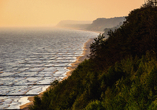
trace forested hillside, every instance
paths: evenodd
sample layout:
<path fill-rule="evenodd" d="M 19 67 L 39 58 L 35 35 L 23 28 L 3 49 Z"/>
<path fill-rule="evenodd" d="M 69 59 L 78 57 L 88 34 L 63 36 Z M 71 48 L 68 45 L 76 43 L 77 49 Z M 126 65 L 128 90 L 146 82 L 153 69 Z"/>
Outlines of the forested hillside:
<path fill-rule="evenodd" d="M 122 26 L 114 31 L 109 31 L 109 38 L 106 40 L 104 40 L 104 36 L 100 35 L 98 36 L 90 47 L 91 51 L 90 59 L 85 61 L 81 63 L 68 79 L 65 80 L 60 83 L 56 82 L 52 84 L 52 88 L 44 93 L 43 98 L 35 97 L 34 106 L 29 107 L 32 110 L 156 110 L 157 108 L 157 44 L 157 8 L 148 4 L 143 6 L 139 9 L 136 9 L 130 12 Z"/>

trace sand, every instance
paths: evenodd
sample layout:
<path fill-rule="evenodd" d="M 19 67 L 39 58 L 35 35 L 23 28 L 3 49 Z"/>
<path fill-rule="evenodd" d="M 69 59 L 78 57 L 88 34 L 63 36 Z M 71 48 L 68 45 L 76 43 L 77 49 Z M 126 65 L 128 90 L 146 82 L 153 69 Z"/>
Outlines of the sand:
<path fill-rule="evenodd" d="M 76 61 L 75 62 L 71 64 L 71 66 L 66 69 L 70 69 L 69 70 L 66 74 L 67 76 L 64 78 L 62 79 L 64 80 L 68 78 L 72 73 L 73 69 L 74 71 L 76 67 L 77 69 L 77 67 L 80 63 L 86 59 L 88 59 L 88 57 L 87 57 L 90 53 L 90 49 L 89 49 L 91 42 L 92 44 L 93 39 L 89 39 L 84 45 L 83 49 L 84 47 L 84 50 L 82 56 L 77 57 Z M 29 106 L 33 104 L 34 97 L 29 97 L 28 99 L 30 102 L 20 106 L 20 109 L 25 110 L 29 110 L 28 107 Z M 44 92 L 43 92 L 38 95 L 40 98 Z"/>

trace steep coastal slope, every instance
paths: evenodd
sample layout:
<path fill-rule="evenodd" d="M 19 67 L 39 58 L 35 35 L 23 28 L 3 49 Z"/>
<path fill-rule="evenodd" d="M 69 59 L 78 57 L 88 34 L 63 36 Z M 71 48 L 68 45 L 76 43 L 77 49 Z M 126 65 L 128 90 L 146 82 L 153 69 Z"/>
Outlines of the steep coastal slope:
<path fill-rule="evenodd" d="M 105 28 L 112 28 L 117 27 L 121 25 L 122 25 L 123 21 L 125 21 L 125 17 L 116 17 L 114 18 L 97 18 L 96 20 L 92 21 L 80 21 L 66 20 L 60 21 L 56 26 L 56 27 L 63 28 L 77 29 L 82 30 L 92 31 L 96 31 L 103 32 Z"/>
<path fill-rule="evenodd" d="M 102 31 L 106 28 L 112 28 L 118 25 L 124 21 L 125 19 L 125 17 L 116 17 L 114 18 L 97 18 L 97 19 L 93 21 L 93 23 L 86 28 L 87 30 L 96 31 Z"/>
<path fill-rule="evenodd" d="M 65 80 L 60 83 L 54 83 L 49 91 L 45 92 L 42 98 L 35 97 L 34 106 L 30 107 L 31 110 L 136 110 L 157 110 L 157 98 L 156 100 L 157 92 L 157 29 L 157 8 L 149 4 L 143 6 L 139 9 L 131 11 L 123 25 L 119 28 L 114 31 L 109 31 L 109 38 L 105 41 L 103 36 L 99 36 L 95 40 L 90 46 L 91 52 L 90 59 L 85 61 L 79 65 L 69 78 Z"/>

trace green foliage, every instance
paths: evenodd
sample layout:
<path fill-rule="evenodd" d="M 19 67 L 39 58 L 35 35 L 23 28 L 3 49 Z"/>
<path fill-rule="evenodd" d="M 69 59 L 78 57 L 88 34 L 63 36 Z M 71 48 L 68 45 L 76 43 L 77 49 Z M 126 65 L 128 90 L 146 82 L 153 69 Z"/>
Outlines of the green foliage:
<path fill-rule="evenodd" d="M 34 106 L 30 107 L 31 110 L 89 110 L 153 110 L 157 110 L 157 61 L 156 57 L 157 49 L 157 9 L 151 6 L 145 6 L 135 10 L 131 12 L 127 18 L 125 23 L 118 29 L 113 32 L 111 31 L 109 34 L 110 38 L 105 41 L 104 36 L 100 35 L 95 40 L 91 46 L 91 52 L 90 59 L 83 62 L 74 70 L 72 74 L 68 79 L 63 81 L 59 83 L 54 82 L 52 84 L 54 88 L 52 88 L 44 93 L 41 98 L 35 96 Z"/>
<path fill-rule="evenodd" d="M 59 82 L 60 81 L 56 80 L 54 81 L 49 85 L 53 86 L 56 86 Z"/>
<path fill-rule="evenodd" d="M 105 110 L 105 109 L 100 101 L 96 100 L 97 101 L 92 101 L 92 102 L 88 104 L 84 110 Z"/>
<path fill-rule="evenodd" d="M 28 108 L 30 109 L 32 109 L 35 110 L 33 109 L 38 110 L 42 110 L 41 105 L 41 99 L 37 96 L 35 96 L 34 99 L 34 105 L 32 107 L 32 105 Z"/>
<path fill-rule="evenodd" d="M 113 32 L 114 31 L 109 31 L 109 37 L 106 41 L 100 40 L 98 37 L 96 40 L 91 46 L 91 53 L 92 51 L 90 58 L 93 59 L 93 62 L 97 62 L 97 65 L 99 65 L 94 68 L 98 69 L 102 69 L 99 67 L 103 66 L 103 68 L 107 68 L 110 66 L 115 64 L 115 62 L 120 61 L 123 59 L 129 57 L 127 56 L 132 56 L 134 59 L 136 56 L 141 57 L 146 54 L 146 51 L 152 52 L 150 53 L 153 54 L 157 51 L 157 8 L 155 8 L 150 6 L 148 7 L 143 7 L 140 9 L 136 9 L 130 12 L 129 16 L 125 18 L 127 19 L 126 20 L 121 27 L 117 29 Z"/>

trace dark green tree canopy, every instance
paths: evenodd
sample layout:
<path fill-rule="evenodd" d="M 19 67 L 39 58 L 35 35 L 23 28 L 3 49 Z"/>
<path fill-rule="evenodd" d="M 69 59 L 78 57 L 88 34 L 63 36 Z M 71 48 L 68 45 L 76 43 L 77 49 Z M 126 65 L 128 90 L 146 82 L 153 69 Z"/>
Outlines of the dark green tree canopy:
<path fill-rule="evenodd" d="M 59 83 L 57 81 L 52 84 L 53 88 L 45 92 L 41 98 L 37 97 L 34 98 L 34 105 L 29 108 L 32 110 L 157 110 L 157 46 L 157 8 L 149 4 L 144 4 L 140 9 L 136 9 L 130 12 L 128 16 L 122 26 L 114 31 L 109 31 L 109 37 L 106 41 L 103 35 L 99 35 L 91 45 L 90 49 L 91 49 L 90 59 L 83 62 L 74 70 L 72 74 L 68 79 L 63 81 Z"/>

